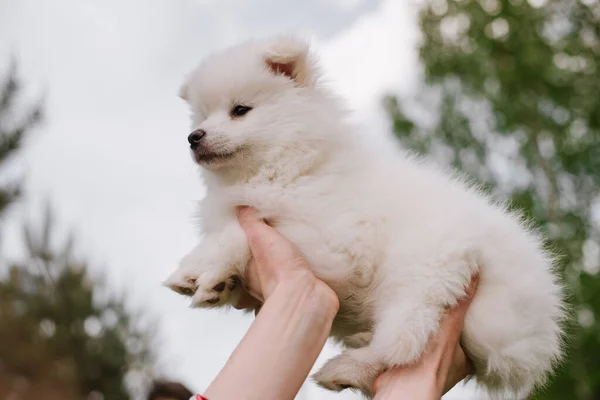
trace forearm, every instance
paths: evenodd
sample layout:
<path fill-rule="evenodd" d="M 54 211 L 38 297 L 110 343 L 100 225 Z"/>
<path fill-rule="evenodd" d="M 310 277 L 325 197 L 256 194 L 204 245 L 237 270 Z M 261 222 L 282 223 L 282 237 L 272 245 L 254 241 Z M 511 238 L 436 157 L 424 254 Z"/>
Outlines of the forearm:
<path fill-rule="evenodd" d="M 211 400 L 217 400 L 234 398 L 247 400 L 293 399 L 306 378 L 323 347 L 330 332 L 332 322 L 339 306 L 334 293 L 324 284 L 306 275 L 297 279 L 285 281 L 277 286 L 262 308 L 256 319 L 220 373 L 206 391 L 205 396 Z"/>

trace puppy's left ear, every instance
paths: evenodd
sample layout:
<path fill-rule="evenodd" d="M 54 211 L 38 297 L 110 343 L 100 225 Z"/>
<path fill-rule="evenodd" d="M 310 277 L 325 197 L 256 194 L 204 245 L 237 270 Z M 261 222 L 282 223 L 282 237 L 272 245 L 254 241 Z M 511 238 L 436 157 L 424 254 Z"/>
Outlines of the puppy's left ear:
<path fill-rule="evenodd" d="M 192 78 L 194 71 L 192 70 L 185 74 L 183 81 L 180 86 L 178 90 L 178 95 L 179 97 L 187 102 L 189 102 L 190 96 L 190 89 Z"/>
<path fill-rule="evenodd" d="M 269 44 L 265 57 L 265 63 L 272 73 L 285 76 L 294 81 L 297 86 L 309 87 L 315 85 L 318 78 L 318 71 L 310 53 L 309 43 L 299 38 L 291 36 L 283 36 L 277 38 Z"/>
<path fill-rule="evenodd" d="M 186 79 L 181 85 L 179 88 L 178 92 L 178 96 L 182 99 L 186 101 L 190 100 L 189 99 L 189 82 L 187 78 Z"/>

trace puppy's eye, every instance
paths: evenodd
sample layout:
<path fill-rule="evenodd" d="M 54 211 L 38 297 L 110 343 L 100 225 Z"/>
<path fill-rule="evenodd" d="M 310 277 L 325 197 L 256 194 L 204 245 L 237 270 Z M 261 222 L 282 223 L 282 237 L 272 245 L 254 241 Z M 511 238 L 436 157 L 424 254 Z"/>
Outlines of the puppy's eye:
<path fill-rule="evenodd" d="M 243 116 L 249 112 L 252 108 L 252 107 L 245 106 L 241 105 L 236 105 L 231 111 L 231 115 L 236 117 L 240 117 Z"/>

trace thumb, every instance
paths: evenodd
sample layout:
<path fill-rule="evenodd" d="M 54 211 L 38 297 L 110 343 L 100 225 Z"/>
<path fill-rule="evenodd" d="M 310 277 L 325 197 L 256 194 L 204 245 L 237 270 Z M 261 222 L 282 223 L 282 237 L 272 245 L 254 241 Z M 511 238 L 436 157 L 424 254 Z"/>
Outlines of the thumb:
<path fill-rule="evenodd" d="M 236 210 L 239 222 L 247 237 L 250 248 L 255 258 L 263 256 L 264 250 L 272 247 L 278 236 L 276 232 L 269 226 L 265 222 L 260 216 L 257 210 L 246 206 L 241 206 L 236 208 Z"/>
<path fill-rule="evenodd" d="M 248 206 L 237 206 L 236 211 L 237 217 L 240 224 L 245 231 L 247 228 L 252 226 L 252 224 L 260 220 L 258 213 L 256 210 Z"/>
<path fill-rule="evenodd" d="M 250 240 L 251 236 L 253 240 L 260 238 L 264 233 L 265 227 L 267 227 L 265 222 L 259 215 L 258 211 L 250 207 L 246 206 L 238 206 L 236 210 L 237 215 L 240 225 Z"/>
<path fill-rule="evenodd" d="M 265 223 L 256 210 L 249 207 L 239 207 L 236 209 L 241 227 L 245 231 L 250 249 L 254 258 L 258 264 L 265 264 L 280 265 L 296 258 L 298 254 L 294 246 L 276 230 Z"/>

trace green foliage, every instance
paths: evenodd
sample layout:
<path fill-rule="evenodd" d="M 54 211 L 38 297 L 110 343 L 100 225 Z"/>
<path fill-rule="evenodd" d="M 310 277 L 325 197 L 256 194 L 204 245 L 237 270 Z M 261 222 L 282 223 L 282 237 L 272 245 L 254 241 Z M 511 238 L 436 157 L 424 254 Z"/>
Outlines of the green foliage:
<path fill-rule="evenodd" d="M 72 258 L 72 241 L 68 241 L 56 251 L 51 244 L 53 234 L 51 214 L 48 210 L 42 229 L 36 232 L 30 226 L 25 229 L 24 236 L 29 258 L 11 265 L 7 279 L 0 283 L 0 311 L 3 322 L 0 326 L 0 360 L 12 373 L 36 381 L 44 380 L 59 382 L 68 387 L 72 387 L 82 398 L 102 394 L 104 399 L 128 399 L 130 395 L 125 385 L 125 377 L 131 373 L 143 378 L 149 376 L 152 361 L 148 334 L 137 329 L 135 321 L 125 308 L 122 299 L 111 298 L 99 280 L 92 279 L 85 263 Z"/>
<path fill-rule="evenodd" d="M 435 99 L 439 107 L 432 124 L 419 122 L 424 109 L 413 106 L 424 102 L 423 98 L 407 102 L 391 97 L 385 101 L 397 135 L 407 147 L 437 156 L 444 154 L 444 160 L 486 184 L 496 196 L 508 199 L 533 219 L 548 237 L 551 246 L 561 255 L 560 270 L 568 288 L 573 309 L 567 360 L 547 388 L 535 396 L 540 399 L 600 399 L 600 232 L 598 219 L 600 198 L 600 1 L 594 0 L 430 0 L 419 15 L 424 38 L 419 49 L 427 83 L 422 93 Z M 427 97 L 428 107 L 433 102 Z"/>
<path fill-rule="evenodd" d="M 128 399 L 134 396 L 139 399 L 148 385 L 154 362 L 151 349 L 152 333 L 140 331 L 138 316 L 127 311 L 124 298 L 113 295 L 98 277 L 92 276 L 85 261 L 73 257 L 73 241 L 69 239 L 61 245 L 55 245 L 57 234 L 53 227 L 52 214 L 48 208 L 41 223 L 26 226 L 23 235 L 25 254 L 17 261 L 11 262 L 4 257 L 0 257 L 0 337 L 0 398 L 35 398 L 71 400 L 82 399 Z M 41 119 L 40 107 L 33 107 L 21 117 L 16 117 L 17 102 L 20 89 L 13 70 L 0 90 L 0 167 L 6 166 L 8 159 L 14 156 L 31 130 Z M 0 187 L 0 217 L 20 193 L 20 182 L 10 182 Z"/>
<path fill-rule="evenodd" d="M 12 157 L 20 148 L 26 136 L 33 128 L 39 124 L 42 118 L 42 112 L 40 104 L 31 108 L 23 115 L 17 112 L 19 96 L 21 89 L 21 85 L 16 75 L 16 70 L 13 65 L 8 75 L 0 85 L 0 173 L 5 168 Z M 13 182 L 0 182 L 0 218 L 3 216 L 9 205 L 19 197 L 21 190 L 20 184 Z"/>

